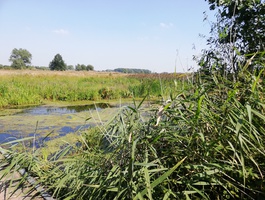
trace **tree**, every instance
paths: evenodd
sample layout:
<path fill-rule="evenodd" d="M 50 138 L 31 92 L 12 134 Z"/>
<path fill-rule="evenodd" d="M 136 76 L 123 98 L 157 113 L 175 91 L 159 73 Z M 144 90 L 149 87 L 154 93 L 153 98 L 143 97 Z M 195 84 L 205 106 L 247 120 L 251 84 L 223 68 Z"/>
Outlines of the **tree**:
<path fill-rule="evenodd" d="M 85 70 L 85 67 L 87 67 L 83 64 L 77 64 L 75 67 L 76 72 L 77 71 L 81 71 Z"/>
<path fill-rule="evenodd" d="M 208 0 L 211 10 L 219 8 L 219 16 L 221 19 L 219 23 L 220 27 L 220 33 L 224 33 L 220 39 L 223 43 L 227 43 L 234 42 L 236 47 L 240 50 L 242 54 L 259 51 L 265 51 L 265 45 L 264 43 L 265 39 L 265 27 L 264 23 L 265 19 L 265 5 L 264 0 L 243 0 L 245 1 L 232 0 L 220 1 L 216 0 Z"/>
<path fill-rule="evenodd" d="M 94 69 L 95 68 L 91 65 L 87 65 L 86 67 L 87 71 L 93 71 Z"/>
<path fill-rule="evenodd" d="M 72 65 L 67 65 L 67 70 L 74 70 L 74 66 Z"/>
<path fill-rule="evenodd" d="M 59 54 L 56 54 L 54 58 L 50 63 L 49 66 L 50 70 L 63 71 L 65 71 L 67 68 L 67 66 L 62 58 L 63 57 Z"/>
<path fill-rule="evenodd" d="M 9 61 L 12 62 L 11 67 L 16 69 L 20 69 L 27 68 L 31 63 L 32 56 L 30 52 L 25 49 L 19 48 L 21 49 L 18 49 L 14 48 L 10 56 Z"/>
<path fill-rule="evenodd" d="M 217 69 L 222 71 L 223 75 L 232 74 L 234 80 L 237 79 L 237 74 L 241 66 L 245 62 L 255 53 L 265 51 L 265 23 L 264 25 L 265 17 L 265 5 L 264 0 L 246 0 L 242 1 L 236 0 L 206 0 L 210 6 L 210 10 L 217 10 L 217 22 L 212 23 L 211 32 L 210 32 L 212 36 L 208 39 L 208 44 L 211 48 L 204 51 L 204 55 L 200 61 L 200 65 L 207 71 L 210 72 Z M 254 70 L 258 63 L 253 61 L 248 70 Z M 258 58 L 259 60 L 264 59 L 264 54 L 261 54 L 262 56 Z"/>
<path fill-rule="evenodd" d="M 117 68 L 113 70 L 116 72 L 126 73 L 130 73 L 145 74 L 149 74 L 152 72 L 149 70 L 145 69 L 141 69 L 127 68 Z"/>
<path fill-rule="evenodd" d="M 87 66 L 83 64 L 77 64 L 75 68 L 77 72 L 78 71 L 93 71 L 94 69 L 95 68 L 91 65 L 87 65 Z"/>

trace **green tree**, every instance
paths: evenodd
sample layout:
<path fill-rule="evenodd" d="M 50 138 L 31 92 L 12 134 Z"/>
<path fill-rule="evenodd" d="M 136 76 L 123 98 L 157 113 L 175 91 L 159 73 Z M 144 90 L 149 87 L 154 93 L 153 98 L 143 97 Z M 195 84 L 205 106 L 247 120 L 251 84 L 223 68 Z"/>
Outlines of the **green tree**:
<path fill-rule="evenodd" d="M 74 66 L 72 65 L 67 65 L 67 70 L 74 70 Z"/>
<path fill-rule="evenodd" d="M 246 0 L 242 1 L 234 0 L 206 0 L 210 6 L 210 10 L 217 10 L 216 16 L 217 22 L 212 23 L 211 32 L 211 37 L 208 38 L 207 42 L 209 46 L 209 49 L 204 50 L 204 53 L 199 63 L 202 67 L 201 70 L 207 73 L 212 73 L 213 70 L 217 70 L 221 71 L 222 75 L 228 77 L 228 76 L 233 77 L 234 81 L 238 78 L 238 73 L 242 65 L 242 61 L 245 62 L 255 53 L 265 51 L 264 40 L 265 42 L 265 7 L 264 0 Z M 252 71 L 258 68 L 259 64 L 263 59 L 264 62 L 264 53 L 257 57 L 256 61 L 249 65 L 249 70 Z"/>
<path fill-rule="evenodd" d="M 12 62 L 11 67 L 17 69 L 22 69 L 26 68 L 31 64 L 32 54 L 28 51 L 25 49 L 21 49 L 23 48 L 18 49 L 14 48 L 10 56 L 9 61 Z"/>
<path fill-rule="evenodd" d="M 56 54 L 54 58 L 50 63 L 49 66 L 50 70 L 63 71 L 65 71 L 67 68 L 67 66 L 62 57 L 60 54 Z"/>
<path fill-rule="evenodd" d="M 91 65 L 87 65 L 87 66 L 83 64 L 77 64 L 75 67 L 76 71 L 93 71 L 94 69 L 95 68 Z"/>
<path fill-rule="evenodd" d="M 152 72 L 149 70 L 145 69 L 141 69 L 127 68 L 117 68 L 113 70 L 116 72 L 126 73 L 130 73 L 145 74 L 149 74 Z"/>
<path fill-rule="evenodd" d="M 87 71 L 93 71 L 94 70 L 94 66 L 90 65 L 87 65 L 86 67 Z"/>
<path fill-rule="evenodd" d="M 75 67 L 76 72 L 77 71 L 81 71 L 85 70 L 85 65 L 81 64 L 77 64 Z"/>
<path fill-rule="evenodd" d="M 219 38 L 220 42 L 225 43 L 229 43 L 233 42 L 236 48 L 243 54 L 259 51 L 265 51 L 265 46 L 264 42 L 265 40 L 265 23 L 264 25 L 265 17 L 265 5 L 264 0 L 246 0 L 242 1 L 234 0 L 222 0 L 224 1 L 216 0 L 205 0 L 209 3 L 211 11 L 218 9 L 219 24 Z"/>

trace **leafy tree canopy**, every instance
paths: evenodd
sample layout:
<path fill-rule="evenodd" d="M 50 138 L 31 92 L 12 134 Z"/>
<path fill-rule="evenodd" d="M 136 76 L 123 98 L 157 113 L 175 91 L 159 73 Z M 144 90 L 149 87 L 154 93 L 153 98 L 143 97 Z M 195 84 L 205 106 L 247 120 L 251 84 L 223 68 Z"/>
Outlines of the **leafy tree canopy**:
<path fill-rule="evenodd" d="M 74 66 L 72 65 L 67 65 L 67 70 L 74 70 Z"/>
<path fill-rule="evenodd" d="M 50 70 L 63 71 L 65 71 L 67 68 L 67 66 L 64 61 L 61 55 L 60 54 L 56 54 L 54 58 L 50 63 L 49 66 Z"/>
<path fill-rule="evenodd" d="M 207 39 L 209 48 L 205 50 L 203 55 L 199 62 L 200 66 L 202 66 L 201 70 L 210 73 L 214 70 L 220 70 L 224 76 L 231 75 L 235 81 L 238 78 L 237 75 L 243 65 L 253 54 L 258 52 L 260 56 L 257 56 L 254 63 L 253 61 L 249 66 L 249 70 L 252 71 L 260 67 L 260 64 L 263 59 L 264 62 L 264 54 L 265 48 L 264 44 L 265 38 L 265 5 L 264 0 L 246 0 L 242 1 L 236 0 L 206 0 L 210 6 L 210 10 L 217 10 L 216 18 L 216 22 L 212 23 L 211 32 L 211 37 Z"/>
<path fill-rule="evenodd" d="M 94 69 L 95 68 L 91 65 L 77 64 L 75 67 L 76 71 L 93 71 Z"/>
<path fill-rule="evenodd" d="M 152 72 L 150 70 L 144 69 L 140 69 L 126 68 L 118 68 L 114 69 L 115 72 L 128 73 L 138 73 L 149 74 Z"/>
<path fill-rule="evenodd" d="M 20 69 L 27 68 L 31 63 L 32 56 L 30 52 L 25 49 L 19 48 L 21 49 L 18 49 L 14 48 L 10 56 L 9 61 L 12 62 L 11 67 L 16 69 Z"/>
<path fill-rule="evenodd" d="M 219 40 L 224 43 L 229 43 L 234 42 L 237 49 L 241 51 L 242 54 L 265 50 L 265 43 L 264 45 L 265 37 L 265 23 L 264 25 L 265 17 L 265 5 L 264 0 L 246 0 L 242 1 L 236 0 L 208 0 L 211 10 L 218 9 L 219 24 Z"/>

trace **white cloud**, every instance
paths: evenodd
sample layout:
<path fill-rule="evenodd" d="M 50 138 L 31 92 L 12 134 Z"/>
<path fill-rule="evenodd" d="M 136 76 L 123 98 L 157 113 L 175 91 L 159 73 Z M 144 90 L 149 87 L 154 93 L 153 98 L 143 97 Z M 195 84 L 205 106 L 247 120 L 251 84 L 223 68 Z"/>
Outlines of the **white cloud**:
<path fill-rule="evenodd" d="M 172 23 L 164 23 L 162 22 L 159 24 L 161 28 L 170 28 L 174 26 L 174 24 Z"/>
<path fill-rule="evenodd" d="M 52 32 L 59 35 L 68 35 L 69 33 L 70 32 L 64 29 L 55 29 L 57 30 L 53 30 Z"/>

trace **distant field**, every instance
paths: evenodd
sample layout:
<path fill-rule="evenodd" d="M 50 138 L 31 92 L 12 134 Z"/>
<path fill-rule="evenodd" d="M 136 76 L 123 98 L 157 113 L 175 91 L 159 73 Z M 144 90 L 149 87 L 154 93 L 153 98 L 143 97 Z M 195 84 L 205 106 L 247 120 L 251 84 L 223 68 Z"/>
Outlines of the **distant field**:
<path fill-rule="evenodd" d="M 112 75 L 117 76 L 127 76 L 127 74 L 114 72 L 105 72 L 87 71 L 62 71 L 36 70 L 0 70 L 0 76 L 17 75 L 24 75 L 37 76 L 46 75 L 55 76 L 53 75 L 60 76 L 79 76 L 83 77 L 92 76 L 108 76 Z"/>

